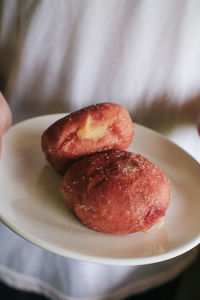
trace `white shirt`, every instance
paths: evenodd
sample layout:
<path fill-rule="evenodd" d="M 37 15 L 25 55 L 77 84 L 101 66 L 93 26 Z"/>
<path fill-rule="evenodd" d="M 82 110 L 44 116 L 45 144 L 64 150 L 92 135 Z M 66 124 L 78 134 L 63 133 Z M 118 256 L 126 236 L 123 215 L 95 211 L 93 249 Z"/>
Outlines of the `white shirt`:
<path fill-rule="evenodd" d="M 198 94 L 200 90 L 200 37 L 199 33 L 200 21 L 199 14 L 200 4 L 198 0 L 184 2 L 180 0 L 161 1 L 145 0 L 140 1 L 120 0 L 94 0 L 24 1 L 3 1 L 0 39 L 1 43 L 0 52 L 1 67 L 0 74 L 2 88 L 5 92 L 13 113 L 14 122 L 31 117 L 51 113 L 73 111 L 93 103 L 109 101 L 122 104 L 128 109 L 134 120 L 161 131 L 174 141 L 182 146 L 198 160 L 200 141 L 194 124 L 200 109 Z M 193 261 L 196 251 L 159 264 L 135 267 L 104 266 L 67 259 L 44 250 L 22 239 L 1 224 L 0 229 L 0 279 L 15 287 L 39 292 L 54 299 L 118 299 L 140 292 L 174 278 Z M 191 123 L 188 127 L 183 125 L 185 120 Z"/>

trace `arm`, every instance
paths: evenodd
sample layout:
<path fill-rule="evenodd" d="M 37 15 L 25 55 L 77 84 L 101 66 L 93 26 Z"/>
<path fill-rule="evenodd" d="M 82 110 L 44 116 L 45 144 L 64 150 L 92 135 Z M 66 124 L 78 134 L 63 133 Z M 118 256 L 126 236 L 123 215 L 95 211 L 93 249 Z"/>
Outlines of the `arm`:
<path fill-rule="evenodd" d="M 0 91 L 0 156 L 1 154 L 1 140 L 3 136 L 7 131 L 11 125 L 12 119 L 12 115 L 9 107 L 5 99 L 1 93 Z"/>

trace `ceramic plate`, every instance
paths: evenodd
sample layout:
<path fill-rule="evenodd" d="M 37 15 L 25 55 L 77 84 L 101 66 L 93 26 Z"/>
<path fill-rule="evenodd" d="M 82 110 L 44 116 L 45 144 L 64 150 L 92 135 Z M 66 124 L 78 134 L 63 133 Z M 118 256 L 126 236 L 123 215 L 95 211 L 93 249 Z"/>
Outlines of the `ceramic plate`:
<path fill-rule="evenodd" d="M 4 139 L 2 158 L 0 162 L 0 218 L 8 227 L 27 240 L 53 252 L 70 258 L 97 263 L 121 265 L 136 265 L 154 263 L 175 257 L 189 250 L 198 244 L 200 240 L 200 168 L 198 163 L 190 156 L 180 148 L 157 133 L 140 125 L 135 124 L 135 137 L 129 150 L 142 154 L 159 166 L 171 182 L 173 196 L 170 205 L 164 218 L 164 224 L 160 230 L 156 224 L 146 233 L 138 233 L 126 235 L 116 235 L 99 233 L 85 227 L 67 208 L 59 192 L 59 187 L 62 179 L 47 162 L 41 150 L 40 143 L 41 134 L 52 123 L 64 115 L 57 114 L 34 118 L 20 123 L 12 127 Z"/>

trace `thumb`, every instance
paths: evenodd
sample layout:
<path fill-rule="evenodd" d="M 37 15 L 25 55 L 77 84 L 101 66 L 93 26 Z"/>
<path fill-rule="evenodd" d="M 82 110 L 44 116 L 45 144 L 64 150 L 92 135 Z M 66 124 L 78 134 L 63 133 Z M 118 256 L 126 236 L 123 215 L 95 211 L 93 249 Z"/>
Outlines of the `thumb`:
<path fill-rule="evenodd" d="M 0 155 L 1 157 L 2 147 L 2 140 L 1 142 L 2 137 L 7 131 L 11 125 L 12 119 L 12 117 L 10 109 L 5 99 L 1 93 L 0 91 Z"/>
<path fill-rule="evenodd" d="M 12 118 L 11 112 L 9 107 L 4 97 L 0 91 L 0 138 L 5 134 L 10 127 L 11 126 Z"/>
<path fill-rule="evenodd" d="M 197 129 L 200 136 L 200 116 L 199 119 L 197 121 Z"/>

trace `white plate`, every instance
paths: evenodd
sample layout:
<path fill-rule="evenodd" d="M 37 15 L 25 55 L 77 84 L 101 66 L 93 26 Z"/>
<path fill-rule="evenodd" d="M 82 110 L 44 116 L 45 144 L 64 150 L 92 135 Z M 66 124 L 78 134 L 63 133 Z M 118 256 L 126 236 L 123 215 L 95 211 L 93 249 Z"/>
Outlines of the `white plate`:
<path fill-rule="evenodd" d="M 12 127 L 4 139 L 2 159 L 0 163 L 0 216 L 2 221 L 14 231 L 26 239 L 48 250 L 64 256 L 76 259 L 98 263 L 122 265 L 136 265 L 153 263 L 172 258 L 189 250 L 198 244 L 200 240 L 200 168 L 198 163 L 184 151 L 157 133 L 140 125 L 135 124 L 135 137 L 129 150 L 142 154 L 158 165 L 170 180 L 173 194 L 172 200 L 164 219 L 164 226 L 160 229 L 156 225 L 145 234 L 141 233 L 131 234 L 123 236 L 99 233 L 86 228 L 66 207 L 63 199 L 59 193 L 59 186 L 62 179 L 46 161 L 40 147 L 40 140 L 42 132 L 52 123 L 63 116 L 59 114 L 39 117 L 22 122 Z"/>

